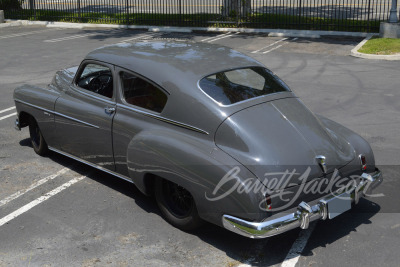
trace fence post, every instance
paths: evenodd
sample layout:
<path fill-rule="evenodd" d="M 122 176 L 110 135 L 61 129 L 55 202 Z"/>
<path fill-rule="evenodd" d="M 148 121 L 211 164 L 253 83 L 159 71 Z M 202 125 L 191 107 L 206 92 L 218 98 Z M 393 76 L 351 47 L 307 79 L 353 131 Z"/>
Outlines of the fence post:
<path fill-rule="evenodd" d="M 397 13 L 397 0 L 392 0 L 392 5 L 390 10 L 390 14 L 388 22 L 391 23 L 396 23 L 398 22 Z"/>
<path fill-rule="evenodd" d="M 241 4 L 241 0 L 237 0 L 237 3 L 235 7 L 236 7 L 236 27 L 239 27 L 239 20 L 241 15 L 240 13 L 241 9 L 240 11 L 241 6 L 240 8 Z"/>
<path fill-rule="evenodd" d="M 78 21 L 81 22 L 81 4 L 80 0 L 77 0 L 78 15 Z"/>
<path fill-rule="evenodd" d="M 182 18 L 182 2 L 183 1 L 179 0 L 179 25 L 181 26 L 183 25 L 182 21 L 183 23 Z"/>
<path fill-rule="evenodd" d="M 371 0 L 369 0 L 368 5 L 368 14 L 367 18 L 368 24 L 368 32 L 370 32 L 370 12 Z"/>
<path fill-rule="evenodd" d="M 126 0 L 126 8 L 125 17 L 126 25 L 129 25 L 129 3 L 128 1 L 130 0 Z"/>
<path fill-rule="evenodd" d="M 36 11 L 35 4 L 35 0 L 29 0 L 29 7 L 31 11 L 31 14 L 35 15 L 34 16 L 35 21 L 36 19 Z"/>
<path fill-rule="evenodd" d="M 299 22 L 298 20 L 299 25 L 301 25 L 301 21 L 302 11 L 302 0 L 299 0 L 299 16 L 298 14 L 299 18 Z"/>

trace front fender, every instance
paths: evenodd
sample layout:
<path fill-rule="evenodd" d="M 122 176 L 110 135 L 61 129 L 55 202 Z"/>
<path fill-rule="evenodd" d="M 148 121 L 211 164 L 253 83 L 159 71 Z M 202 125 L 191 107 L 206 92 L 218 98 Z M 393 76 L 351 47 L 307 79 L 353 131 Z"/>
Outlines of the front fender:
<path fill-rule="evenodd" d="M 55 138 L 54 109 L 54 104 L 60 93 L 48 87 L 46 88 L 29 85 L 23 85 L 23 86 L 16 88 L 13 95 L 19 119 L 22 126 L 27 126 L 28 122 L 27 119 L 31 116 L 36 120 L 43 135 L 48 145 L 53 146 L 57 146 L 54 142 Z"/>
<path fill-rule="evenodd" d="M 215 146 L 214 142 L 200 133 L 191 135 L 167 129 L 160 130 L 144 131 L 137 135 L 129 144 L 127 156 L 129 174 L 140 190 L 145 191 L 146 181 L 149 173 L 171 181 L 185 188 L 191 193 L 195 200 L 200 217 L 216 224 L 221 225 L 222 214 L 230 214 L 242 218 L 253 220 L 260 220 L 265 217 L 265 213 L 257 207 L 263 199 L 262 189 L 255 192 L 238 192 L 245 185 L 249 186 L 259 180 L 239 163 Z"/>

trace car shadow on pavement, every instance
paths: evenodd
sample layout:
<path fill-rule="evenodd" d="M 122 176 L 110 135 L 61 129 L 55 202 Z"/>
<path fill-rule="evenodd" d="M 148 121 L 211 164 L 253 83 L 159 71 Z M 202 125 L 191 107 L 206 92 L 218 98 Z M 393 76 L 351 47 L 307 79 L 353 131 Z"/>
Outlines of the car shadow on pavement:
<path fill-rule="evenodd" d="M 196 236 L 206 243 L 225 253 L 230 259 L 227 266 L 234 266 L 242 263 L 254 266 L 261 266 L 281 264 L 285 259 L 291 247 L 299 235 L 300 229 L 296 229 L 283 234 L 265 239 L 251 239 L 238 235 L 213 224 L 206 222 L 201 228 L 186 234 Z M 361 225 L 371 223 L 370 218 L 380 210 L 380 206 L 366 199 L 362 198 L 357 206 L 353 209 L 332 220 L 321 221 L 316 226 L 310 240 L 301 255 L 304 256 L 312 256 L 314 248 L 324 247 L 328 244 L 333 243 L 354 231 Z M 147 196 L 140 192 L 133 184 L 105 173 L 56 153 L 50 151 L 48 158 L 55 162 L 91 179 L 117 191 L 133 199 L 138 206 L 146 212 L 162 216 L 153 198 Z M 20 146 L 31 146 L 29 138 L 20 141 Z"/>
<path fill-rule="evenodd" d="M 332 244 L 338 240 L 358 231 L 357 228 L 367 225 L 372 223 L 370 219 L 381 210 L 381 207 L 377 204 L 365 198 L 361 198 L 357 206 L 353 207 L 353 209 L 331 220 L 320 221 L 313 231 L 313 233 L 301 255 L 307 257 L 314 255 L 313 250 L 322 247 L 326 247 L 331 244 Z M 362 229 L 359 231 L 368 231 L 368 229 Z"/>

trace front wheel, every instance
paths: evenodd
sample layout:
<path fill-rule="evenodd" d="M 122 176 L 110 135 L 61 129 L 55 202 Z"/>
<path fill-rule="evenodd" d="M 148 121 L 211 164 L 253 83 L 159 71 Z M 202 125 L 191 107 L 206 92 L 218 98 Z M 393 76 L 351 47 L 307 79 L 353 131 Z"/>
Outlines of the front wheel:
<path fill-rule="evenodd" d="M 191 194 L 184 188 L 176 184 L 166 180 L 162 179 L 157 179 L 155 183 L 155 195 L 156 201 L 162 213 L 168 222 L 180 229 L 185 230 L 192 230 L 197 228 L 202 225 L 202 221 L 198 214 L 196 206 L 193 198 Z"/>
<path fill-rule="evenodd" d="M 48 147 L 36 121 L 34 118 L 31 118 L 29 122 L 29 129 L 31 141 L 32 146 L 34 150 L 38 155 L 42 156 L 46 155 L 48 151 Z"/>

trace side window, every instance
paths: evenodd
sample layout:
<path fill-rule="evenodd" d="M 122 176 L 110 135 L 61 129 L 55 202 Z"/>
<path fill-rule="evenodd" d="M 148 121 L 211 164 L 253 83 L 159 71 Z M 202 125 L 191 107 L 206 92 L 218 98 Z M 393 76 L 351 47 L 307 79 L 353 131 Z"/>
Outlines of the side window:
<path fill-rule="evenodd" d="M 77 80 L 77 85 L 81 88 L 101 95 L 112 99 L 113 93 L 113 78 L 111 70 L 107 67 L 97 64 L 87 64 L 84 68 L 80 76 Z"/>
<path fill-rule="evenodd" d="M 123 97 L 127 103 L 133 105 L 160 113 L 161 113 L 167 101 L 167 95 L 161 90 L 155 86 L 148 82 L 127 72 L 120 72 L 121 85 L 123 90 Z"/>

